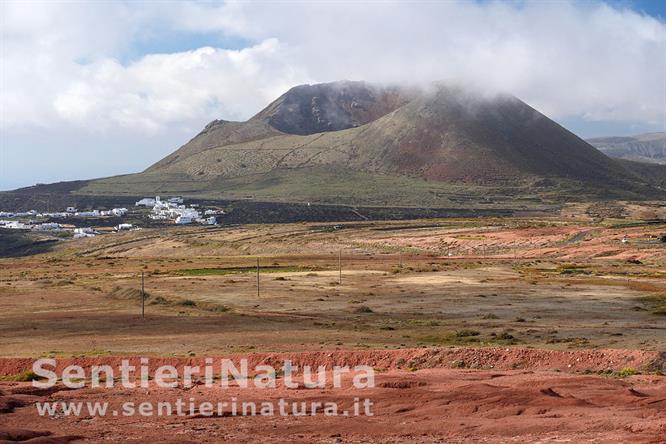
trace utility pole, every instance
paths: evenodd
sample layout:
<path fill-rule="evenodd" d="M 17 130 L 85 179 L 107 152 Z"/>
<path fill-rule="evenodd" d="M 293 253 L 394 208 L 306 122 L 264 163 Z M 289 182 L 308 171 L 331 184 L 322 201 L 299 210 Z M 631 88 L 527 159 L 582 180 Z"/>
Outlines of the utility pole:
<path fill-rule="evenodd" d="M 257 295 L 258 299 L 260 296 L 260 270 L 259 259 L 257 256 L 256 263 L 256 279 Z"/>
<path fill-rule="evenodd" d="M 144 273 L 142 270 L 141 275 L 141 314 L 143 320 L 145 317 L 145 294 L 144 277 Z"/>
<path fill-rule="evenodd" d="M 339 284 L 342 284 L 342 267 L 341 260 L 342 250 L 339 250 L 338 260 L 339 276 Z"/>

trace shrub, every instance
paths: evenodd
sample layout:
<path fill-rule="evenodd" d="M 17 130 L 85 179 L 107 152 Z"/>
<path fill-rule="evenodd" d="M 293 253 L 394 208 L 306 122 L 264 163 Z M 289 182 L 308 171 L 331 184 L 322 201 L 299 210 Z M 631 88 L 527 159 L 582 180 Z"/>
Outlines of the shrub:
<path fill-rule="evenodd" d="M 475 330 L 471 330 L 466 329 L 458 331 L 454 335 L 459 338 L 468 337 L 479 336 L 480 332 Z"/>
<path fill-rule="evenodd" d="M 355 309 L 356 314 L 357 313 L 374 313 L 372 309 L 370 307 L 363 305 L 360 306 Z"/>
<path fill-rule="evenodd" d="M 157 296 L 149 303 L 152 305 L 164 305 L 168 304 L 168 300 L 161 296 Z"/>
<path fill-rule="evenodd" d="M 653 312 L 653 314 L 657 315 L 661 315 L 666 316 L 666 304 L 665 306 L 661 306 L 656 308 Z"/>
<path fill-rule="evenodd" d="M 0 377 L 0 380 L 16 382 L 24 382 L 35 381 L 41 378 L 31 370 L 27 370 L 15 375 L 8 376 L 4 376 Z"/>
<path fill-rule="evenodd" d="M 507 332 L 502 332 L 496 336 L 496 339 L 503 340 L 511 340 L 515 339 L 513 335 L 512 335 Z"/>
<path fill-rule="evenodd" d="M 616 377 L 623 378 L 635 375 L 639 373 L 635 368 L 630 367 L 626 367 L 620 371 L 615 374 Z"/>

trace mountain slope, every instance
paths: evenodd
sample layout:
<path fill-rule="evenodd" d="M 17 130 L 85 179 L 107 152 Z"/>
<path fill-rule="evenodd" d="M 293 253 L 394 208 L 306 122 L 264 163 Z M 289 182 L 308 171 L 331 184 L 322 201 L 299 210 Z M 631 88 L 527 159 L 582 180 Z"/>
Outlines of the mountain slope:
<path fill-rule="evenodd" d="M 445 206 L 468 199 L 579 199 L 589 197 L 643 198 L 662 195 L 659 170 L 645 170 L 633 164 L 615 161 L 515 97 L 504 95 L 486 95 L 440 83 L 427 88 L 373 85 L 362 82 L 335 82 L 294 87 L 246 122 L 213 121 L 197 136 L 173 153 L 141 173 L 90 181 L 75 192 L 88 195 L 149 194 L 179 194 L 211 198 L 247 198 L 289 201 L 311 201 L 340 204 Z"/>
<path fill-rule="evenodd" d="M 288 91 L 255 116 L 249 122 L 261 121 L 286 134 L 308 135 L 322 132 L 335 131 L 361 126 L 379 118 L 407 103 L 414 92 L 397 86 L 380 87 L 363 82 L 343 81 L 323 84 L 297 86 Z"/>
<path fill-rule="evenodd" d="M 608 137 L 588 139 L 588 142 L 609 156 L 616 158 L 653 163 L 666 164 L 666 133 L 663 132 L 659 133 L 653 133 L 643 134 L 631 137 Z"/>
<path fill-rule="evenodd" d="M 394 110 L 408 102 L 409 90 L 396 87 L 380 87 L 361 82 L 344 81 L 325 84 L 311 85 L 303 85 L 292 88 L 246 122 L 235 122 L 220 120 L 212 121 L 193 139 L 173 153 L 149 168 L 148 171 L 153 171 L 176 162 L 203 151 L 217 147 L 242 143 L 282 134 L 306 135 L 329 131 L 335 131 L 364 125 Z"/>

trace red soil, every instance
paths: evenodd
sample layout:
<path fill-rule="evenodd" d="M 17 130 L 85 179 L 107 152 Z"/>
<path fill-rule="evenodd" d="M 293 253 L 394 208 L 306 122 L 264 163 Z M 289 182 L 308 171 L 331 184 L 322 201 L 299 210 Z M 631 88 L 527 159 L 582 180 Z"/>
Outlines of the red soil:
<path fill-rule="evenodd" d="M 595 350 L 571 352 L 523 349 L 471 349 L 454 348 L 384 351 L 335 352 L 248 355 L 250 367 L 265 362 L 279 367 L 288 358 L 298 365 L 369 365 L 377 369 L 375 388 L 352 389 L 348 377 L 342 388 L 290 389 L 279 383 L 276 389 L 228 387 L 158 388 L 64 389 L 37 390 L 28 383 L 4 383 L 0 385 L 0 438 L 16 441 L 48 432 L 50 436 L 27 442 L 66 442 L 76 435 L 91 441 L 188 442 L 491 442 L 611 442 L 660 443 L 666 435 L 666 377 L 643 375 L 619 379 L 577 374 L 573 371 L 633 368 L 642 369 L 663 365 L 663 357 L 656 353 L 620 350 Z M 196 412 L 183 416 L 148 417 L 134 416 L 103 417 L 79 416 L 40 417 L 33 405 L 36 401 L 107 401 L 113 409 L 127 401 L 152 402 L 183 400 L 228 402 L 233 396 L 240 401 L 302 401 L 335 402 L 344 409 L 350 409 L 355 397 L 372 399 L 374 416 L 345 417 L 309 416 L 232 416 L 228 408 L 219 416 L 207 417 Z M 122 358 L 71 358 L 59 362 L 59 367 L 74 363 L 86 366 L 97 364 L 118 364 Z M 27 359 L 5 359 L 0 362 L 1 373 L 9 374 L 29 367 Z M 151 367 L 166 363 L 184 365 L 202 363 L 203 359 L 151 358 Z M 451 369 L 462 365 L 479 369 Z"/>
<path fill-rule="evenodd" d="M 641 368 L 651 364 L 660 358 L 659 352 L 612 349 L 596 349 L 572 351 L 496 347 L 478 348 L 452 347 L 448 348 L 431 348 L 388 350 L 299 352 L 289 353 L 256 353 L 222 356 L 236 362 L 241 358 L 247 359 L 249 366 L 253 367 L 260 364 L 277 365 L 288 359 L 295 365 L 325 366 L 329 369 L 333 366 L 346 366 L 367 365 L 377 369 L 403 369 L 407 370 L 443 367 L 504 370 L 527 369 L 531 370 L 588 371 L 620 370 L 627 367 Z M 68 365 L 77 365 L 87 369 L 94 365 L 103 365 L 119 366 L 122 360 L 127 359 L 134 365 L 139 365 L 140 357 L 104 356 L 103 357 L 57 358 L 57 368 L 59 372 Z M 0 358 L 0 376 L 12 376 L 31 369 L 34 359 L 30 358 Z M 172 365 L 179 367 L 186 365 L 204 365 L 204 357 L 150 357 L 150 369 L 163 365 Z"/>

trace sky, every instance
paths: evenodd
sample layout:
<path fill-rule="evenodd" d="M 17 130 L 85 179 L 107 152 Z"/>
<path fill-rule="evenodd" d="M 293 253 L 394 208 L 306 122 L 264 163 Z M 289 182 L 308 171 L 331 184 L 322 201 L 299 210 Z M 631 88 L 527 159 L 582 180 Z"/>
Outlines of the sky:
<path fill-rule="evenodd" d="M 347 79 L 386 83 L 448 81 L 515 95 L 582 137 L 666 131 L 666 2 L 661 0 L 421 1 L 208 2 L 150 1 L 0 1 L 0 190 L 64 180 L 85 179 L 140 171 L 181 146 L 213 119 L 246 120 L 294 85 Z"/>

